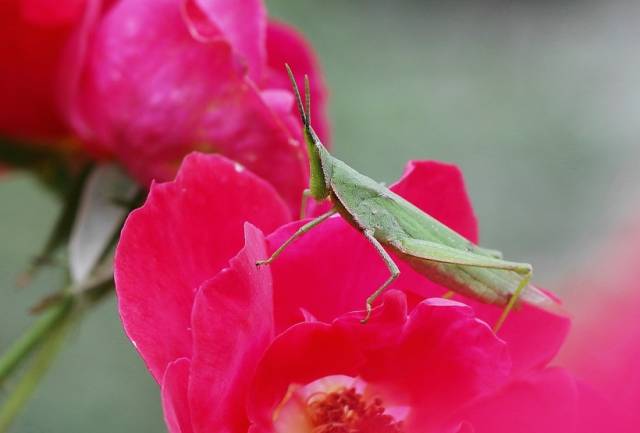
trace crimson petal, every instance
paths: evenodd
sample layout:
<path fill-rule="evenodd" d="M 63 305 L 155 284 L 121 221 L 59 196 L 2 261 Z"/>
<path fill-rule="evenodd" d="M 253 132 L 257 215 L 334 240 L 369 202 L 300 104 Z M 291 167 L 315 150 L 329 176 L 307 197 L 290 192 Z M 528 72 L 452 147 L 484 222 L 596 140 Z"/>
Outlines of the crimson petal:
<path fill-rule="evenodd" d="M 285 395 L 289 384 L 305 384 L 329 375 L 342 374 L 361 378 L 391 404 L 407 405 L 412 408 L 408 431 L 423 431 L 442 422 L 461 404 L 481 395 L 495 390 L 508 376 L 510 364 L 505 344 L 497 339 L 486 324 L 476 319 L 471 308 L 459 303 L 438 299 L 427 300 L 418 305 L 409 316 L 400 317 L 405 310 L 404 294 L 397 291 L 391 291 L 384 296 L 385 302 L 374 313 L 369 323 L 364 327 L 359 320 L 362 316 L 350 313 L 338 319 L 331 325 L 318 322 L 299 323 L 288 329 L 274 340 L 258 367 L 249 402 L 249 416 L 258 426 L 257 431 L 268 431 L 273 412 Z"/>
<path fill-rule="evenodd" d="M 161 398 L 165 422 L 170 433 L 192 433 L 193 430 L 191 425 L 190 410 L 188 403 L 188 382 L 190 367 L 190 361 L 185 358 L 180 358 L 168 364 L 161 382 Z"/>
<path fill-rule="evenodd" d="M 242 433 L 247 431 L 248 424 L 244 408 L 247 390 L 258 361 L 273 337 L 273 309 L 271 279 L 268 267 L 256 268 L 256 261 L 265 257 L 265 243 L 261 232 L 247 223 L 245 227 L 246 247 L 230 261 L 230 265 L 204 284 L 196 296 L 193 311 L 192 322 L 194 346 L 189 390 L 191 411 L 195 432 L 227 432 Z"/>
<path fill-rule="evenodd" d="M 185 159 L 175 181 L 154 185 L 144 206 L 130 214 L 123 229 L 115 260 L 115 276 L 120 313 L 126 332 L 144 359 L 155 378 L 159 381 L 168 362 L 181 357 L 191 357 L 190 317 L 195 293 L 202 283 L 215 275 L 244 244 L 243 227 L 246 220 L 268 233 L 287 220 L 288 210 L 276 192 L 269 184 L 233 162 L 219 156 L 199 154 L 192 154 Z"/>
<path fill-rule="evenodd" d="M 511 383 L 500 392 L 479 401 L 462 411 L 458 418 L 466 420 L 473 425 L 475 433 L 510 433 L 514 432 L 523 433 L 566 433 L 575 431 L 578 402 L 578 392 L 574 378 L 565 371 L 557 368 L 551 368 L 537 373 L 533 373 L 528 377 Z"/>
<path fill-rule="evenodd" d="M 262 0 L 183 0 L 187 8 L 194 7 L 200 8 L 220 36 L 226 39 L 247 66 L 249 75 L 255 82 L 261 78 L 266 60 L 266 51 L 265 46 L 267 13 Z M 191 17 L 187 14 L 187 22 Z"/>
<path fill-rule="evenodd" d="M 152 179 L 165 180 L 173 177 L 181 159 L 192 150 L 220 153 L 243 164 L 273 184 L 295 212 L 299 209 L 300 197 L 307 181 L 306 152 L 299 139 L 300 133 L 292 135 L 285 123 L 263 98 L 260 90 L 235 60 L 233 44 L 224 37 L 204 43 L 193 38 L 181 14 L 179 1 L 174 0 L 121 0 L 99 17 L 95 13 L 87 18 L 70 51 L 62 94 L 66 113 L 76 132 L 99 153 L 117 157 L 141 183 L 148 184 Z M 205 2 L 214 9 L 222 2 Z"/>

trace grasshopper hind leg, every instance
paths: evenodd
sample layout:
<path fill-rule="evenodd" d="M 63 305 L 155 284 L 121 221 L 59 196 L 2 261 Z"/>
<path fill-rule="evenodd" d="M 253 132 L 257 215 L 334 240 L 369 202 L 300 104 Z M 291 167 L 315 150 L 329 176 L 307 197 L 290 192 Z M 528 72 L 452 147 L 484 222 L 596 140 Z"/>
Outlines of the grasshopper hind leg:
<path fill-rule="evenodd" d="M 508 293 L 509 300 L 495 326 L 494 331 L 498 331 L 504 322 L 510 312 L 516 304 L 522 293 L 528 285 L 532 275 L 532 269 L 530 264 L 506 261 L 494 257 L 481 255 L 462 250 L 458 250 L 444 245 L 419 239 L 405 237 L 397 240 L 394 246 L 404 254 L 408 256 L 438 263 L 446 263 L 455 265 L 514 272 L 521 277 L 516 289 L 512 293 Z M 486 252 L 490 250 L 482 250 Z"/>
<path fill-rule="evenodd" d="M 523 290 L 528 286 L 530 281 L 532 277 L 532 272 L 529 268 L 529 272 L 525 275 L 520 283 L 512 295 L 511 295 L 507 304 L 504 308 L 498 320 L 493 328 L 494 333 L 498 332 L 504 323 L 509 314 L 516 304 L 521 295 Z"/>

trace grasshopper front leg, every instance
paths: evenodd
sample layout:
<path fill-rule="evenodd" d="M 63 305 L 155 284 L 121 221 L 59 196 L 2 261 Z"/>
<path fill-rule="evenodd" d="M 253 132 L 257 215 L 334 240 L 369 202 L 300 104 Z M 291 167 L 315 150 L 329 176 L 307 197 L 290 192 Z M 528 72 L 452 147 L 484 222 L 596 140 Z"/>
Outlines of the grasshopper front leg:
<path fill-rule="evenodd" d="M 288 239 L 267 259 L 257 261 L 255 266 L 260 266 L 264 265 L 269 264 L 279 256 L 286 248 L 289 245 L 298 238 L 329 218 L 331 216 L 337 212 L 333 209 L 321 215 L 305 224 L 301 227 Z"/>
<path fill-rule="evenodd" d="M 374 236 L 370 230 L 364 230 L 363 234 L 376 249 L 378 253 L 384 261 L 391 274 L 389 278 L 373 293 L 366 300 L 366 317 L 360 321 L 363 325 L 369 320 L 372 310 L 372 306 L 375 301 L 390 284 L 400 275 L 400 271 L 398 267 L 379 241 Z"/>
<path fill-rule="evenodd" d="M 299 216 L 301 220 L 302 219 L 306 218 L 307 207 L 308 205 L 309 199 L 312 195 L 311 192 L 312 191 L 308 188 L 303 191 L 302 195 L 300 212 Z"/>

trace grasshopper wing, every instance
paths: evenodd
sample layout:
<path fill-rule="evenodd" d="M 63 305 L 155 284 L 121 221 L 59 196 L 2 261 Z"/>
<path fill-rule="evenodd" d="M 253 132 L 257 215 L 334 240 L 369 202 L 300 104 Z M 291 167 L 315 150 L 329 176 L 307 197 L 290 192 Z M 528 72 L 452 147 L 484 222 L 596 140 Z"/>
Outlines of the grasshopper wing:
<path fill-rule="evenodd" d="M 512 262 L 493 257 L 481 255 L 454 248 L 438 243 L 418 239 L 406 238 L 402 238 L 398 243 L 402 252 L 406 254 L 435 262 L 494 269 L 498 269 L 512 271 L 524 275 L 531 273 L 532 271 L 531 265 L 524 263 Z"/>
<path fill-rule="evenodd" d="M 484 256 L 433 242 L 410 238 L 401 238 L 391 243 L 392 247 L 400 253 L 414 269 L 431 279 L 453 290 L 482 301 L 501 305 L 505 305 L 523 279 L 531 275 L 532 270 L 531 265 L 525 263 L 511 262 L 492 257 Z M 567 315 L 556 301 L 539 289 L 531 285 L 526 285 L 519 299 L 555 314 Z"/>

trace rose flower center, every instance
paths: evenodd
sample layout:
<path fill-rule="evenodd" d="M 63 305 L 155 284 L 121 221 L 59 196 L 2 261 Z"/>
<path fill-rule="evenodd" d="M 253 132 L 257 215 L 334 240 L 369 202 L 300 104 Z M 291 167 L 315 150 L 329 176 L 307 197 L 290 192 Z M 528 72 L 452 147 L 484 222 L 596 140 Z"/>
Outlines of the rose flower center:
<path fill-rule="evenodd" d="M 371 401 L 368 401 L 352 387 L 325 394 L 313 395 L 308 402 L 308 413 L 312 424 L 314 433 L 402 433 L 401 422 L 396 421 L 392 416 L 386 414 L 380 398 L 375 398 Z"/>
<path fill-rule="evenodd" d="M 283 400 L 273 414 L 275 433 L 403 433 L 403 420 L 408 415 L 408 408 L 401 406 L 384 407 L 382 399 L 376 396 L 372 388 L 360 379 L 341 375 L 323 377 L 306 385 L 292 384 Z"/>

